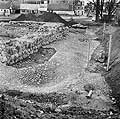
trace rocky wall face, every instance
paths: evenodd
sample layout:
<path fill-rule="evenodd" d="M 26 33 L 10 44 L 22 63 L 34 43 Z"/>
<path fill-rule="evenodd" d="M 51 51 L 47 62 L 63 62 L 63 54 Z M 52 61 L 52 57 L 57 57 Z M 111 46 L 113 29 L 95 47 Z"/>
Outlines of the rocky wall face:
<path fill-rule="evenodd" d="M 0 52 L 1 56 L 0 58 L 2 63 L 4 63 L 8 65 L 11 65 L 21 60 L 26 58 L 30 55 L 36 52 L 38 52 L 38 49 L 43 46 L 46 45 L 51 44 L 49 43 L 53 42 L 57 40 L 61 40 L 64 39 L 67 34 L 67 30 L 63 25 L 58 23 L 59 24 L 53 23 L 45 23 L 41 25 L 40 23 L 36 23 L 34 22 L 30 23 L 24 22 L 15 22 L 11 23 L 5 24 L 0 25 L 1 29 L 3 29 L 10 38 L 12 34 L 13 39 L 12 37 L 9 41 L 5 41 L 1 42 L 0 46 Z M 4 35 L 3 36 L 6 34 L 2 34 L 2 31 L 0 35 Z"/>

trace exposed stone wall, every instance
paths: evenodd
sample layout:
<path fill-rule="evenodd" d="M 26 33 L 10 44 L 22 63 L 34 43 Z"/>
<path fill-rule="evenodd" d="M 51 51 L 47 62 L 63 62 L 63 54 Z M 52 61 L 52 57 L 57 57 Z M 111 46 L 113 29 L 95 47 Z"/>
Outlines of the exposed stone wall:
<path fill-rule="evenodd" d="M 11 34 L 13 38 L 7 41 L 2 41 L 0 45 L 0 52 L 1 56 L 0 58 L 2 63 L 4 63 L 8 65 L 11 65 L 23 59 L 36 52 L 38 52 L 38 49 L 43 46 L 46 45 L 50 44 L 52 42 L 59 40 L 63 40 L 65 37 L 67 33 L 67 29 L 62 25 L 64 24 L 56 23 L 45 23 L 41 24 L 36 22 L 27 23 L 27 22 L 15 22 L 7 24 L 2 24 L 1 27 L 2 28 L 7 32 L 7 35 L 11 37 Z M 3 35 L 5 35 L 4 33 Z"/>

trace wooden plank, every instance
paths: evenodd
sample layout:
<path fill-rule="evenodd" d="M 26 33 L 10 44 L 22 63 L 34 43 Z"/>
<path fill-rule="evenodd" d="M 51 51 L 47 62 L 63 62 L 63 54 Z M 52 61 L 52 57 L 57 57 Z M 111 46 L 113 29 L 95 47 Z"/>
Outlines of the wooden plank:
<path fill-rule="evenodd" d="M 103 41 L 105 38 L 105 33 L 106 23 L 104 23 L 103 26 Z"/>
<path fill-rule="evenodd" d="M 107 68 L 107 72 L 109 69 L 110 60 L 111 50 L 111 46 L 112 38 L 112 34 L 110 34 L 109 47 L 108 55 Z"/>
<path fill-rule="evenodd" d="M 90 47 L 91 49 L 90 44 L 90 39 L 88 37 L 88 61 L 89 63 L 90 55 Z"/>

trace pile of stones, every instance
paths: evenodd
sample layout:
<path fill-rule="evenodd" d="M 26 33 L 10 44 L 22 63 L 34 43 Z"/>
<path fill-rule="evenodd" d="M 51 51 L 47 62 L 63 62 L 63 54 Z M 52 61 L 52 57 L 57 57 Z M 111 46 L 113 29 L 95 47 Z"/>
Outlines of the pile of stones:
<path fill-rule="evenodd" d="M 13 31 L 13 38 L 7 41 L 1 41 L 0 46 L 0 58 L 1 62 L 7 64 L 7 65 L 11 65 L 28 57 L 32 54 L 36 52 L 38 52 L 39 48 L 45 45 L 47 45 L 51 43 L 52 42 L 65 39 L 66 35 L 67 35 L 68 31 L 66 27 L 64 27 L 64 25 L 60 23 L 47 23 L 29 22 L 13 22 L 6 24 L 7 23 L 0 25 L 1 29 L 2 27 L 7 33 L 8 34 L 12 34 L 12 29 Z M 9 28 L 9 29 L 6 28 L 10 27 Z"/>

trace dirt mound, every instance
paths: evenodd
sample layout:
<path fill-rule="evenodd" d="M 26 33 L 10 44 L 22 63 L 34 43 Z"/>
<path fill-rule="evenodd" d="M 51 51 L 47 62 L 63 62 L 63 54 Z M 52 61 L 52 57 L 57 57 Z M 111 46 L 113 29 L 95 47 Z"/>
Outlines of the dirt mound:
<path fill-rule="evenodd" d="M 36 15 L 30 13 L 28 14 L 21 14 L 20 16 L 13 20 L 14 21 L 36 21 L 36 17 L 37 19 Z"/>
<path fill-rule="evenodd" d="M 38 16 L 38 21 L 42 20 L 44 22 L 58 22 L 62 23 L 67 24 L 67 21 L 66 21 L 59 16 L 59 15 L 55 13 L 46 12 L 42 15 Z"/>
<path fill-rule="evenodd" d="M 58 14 L 49 12 L 46 12 L 41 15 L 37 16 L 31 13 L 27 14 L 22 14 L 17 18 L 12 21 L 32 21 L 45 22 L 57 22 L 62 23 L 66 25 L 68 25 L 68 22 L 61 18 Z"/>

